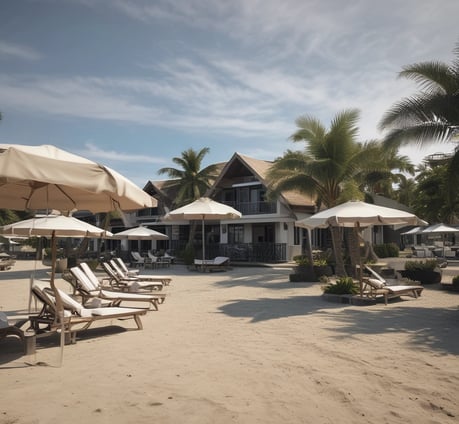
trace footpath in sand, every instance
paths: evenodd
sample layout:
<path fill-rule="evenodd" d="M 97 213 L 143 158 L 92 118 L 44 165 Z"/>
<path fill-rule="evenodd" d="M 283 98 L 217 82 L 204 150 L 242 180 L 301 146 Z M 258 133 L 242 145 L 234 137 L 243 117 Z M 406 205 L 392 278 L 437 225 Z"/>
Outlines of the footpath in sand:
<path fill-rule="evenodd" d="M 59 351 L 57 336 L 38 339 L 35 359 L 43 366 L 27 366 L 19 342 L 12 338 L 0 341 L 0 424 L 73 423 L 219 423 L 404 423 L 456 423 L 459 418 L 459 293 L 445 291 L 438 286 L 426 286 L 420 299 L 405 298 L 391 300 L 388 306 L 381 304 L 362 307 L 330 303 L 322 300 L 320 283 L 288 283 L 289 268 L 235 268 L 227 272 L 201 273 L 188 271 L 184 266 L 175 265 L 170 268 L 144 272 L 173 275 L 172 285 L 165 288 L 168 298 L 158 311 L 150 311 L 143 318 L 144 330 L 136 331 L 132 321 L 101 322 L 79 335 L 77 344 L 65 346 L 63 367 L 57 367 Z M 0 272 L 0 308 L 13 319 L 27 313 L 29 278 L 34 266 L 36 276 L 46 277 L 49 269 L 32 261 L 18 261 L 12 270 Z M 459 274 L 459 269 L 447 268 L 447 278 Z M 62 280 L 60 286 L 69 288 Z"/>

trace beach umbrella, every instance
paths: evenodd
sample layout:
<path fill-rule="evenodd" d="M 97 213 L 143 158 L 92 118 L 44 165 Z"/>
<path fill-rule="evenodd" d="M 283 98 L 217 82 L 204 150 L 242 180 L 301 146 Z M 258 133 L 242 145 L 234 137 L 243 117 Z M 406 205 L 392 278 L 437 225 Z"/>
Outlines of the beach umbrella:
<path fill-rule="evenodd" d="M 349 227 L 355 227 L 357 223 L 361 228 L 373 225 L 428 225 L 428 222 L 422 220 L 412 213 L 396 209 L 379 206 L 359 201 L 349 201 L 332 208 L 327 209 L 309 217 L 295 222 L 295 226 L 306 228 L 326 228 L 330 226 Z"/>
<path fill-rule="evenodd" d="M 21 221 L 4 226 L 0 230 L 1 235 L 34 237 L 32 236 L 51 237 L 52 255 L 52 280 L 54 285 L 55 266 L 57 261 L 56 246 L 56 238 L 61 237 L 74 237 L 78 238 L 93 237 L 108 237 L 112 235 L 111 233 L 102 229 L 85 222 L 72 217 L 57 215 L 50 215 L 42 217 L 38 217 Z M 64 331 L 61 331 L 61 345 L 60 364 L 62 364 L 63 356 L 63 347 L 65 343 L 64 337 L 65 335 Z M 56 297 L 56 310 L 57 306 L 58 299 Z M 30 307 L 30 298 L 29 300 L 29 309 Z"/>
<path fill-rule="evenodd" d="M 295 226 L 311 229 L 318 228 L 326 228 L 332 226 L 354 228 L 359 235 L 361 227 L 366 227 L 374 225 L 428 225 L 428 223 L 419 218 L 414 214 L 396 209 L 379 206 L 359 201 L 350 201 L 318 213 L 307 218 L 295 222 Z M 362 295 L 363 289 L 362 280 L 360 277 L 360 295 Z M 360 273 L 362 269 L 362 263 L 360 263 Z"/>
<path fill-rule="evenodd" d="M 443 258 L 445 255 L 445 247 L 446 235 L 448 234 L 455 233 L 459 233 L 459 228 L 452 227 L 441 223 L 424 228 L 421 232 L 423 234 L 436 234 L 440 235 L 442 239 L 443 249 Z"/>
<path fill-rule="evenodd" d="M 15 210 L 55 209 L 68 214 L 74 210 L 87 210 L 95 213 L 115 210 L 130 211 L 157 206 L 156 200 L 119 173 L 107 167 L 49 145 L 31 146 L 8 144 L 0 144 L 0 197 L 2 207 Z M 51 274 L 51 286 L 55 294 L 57 310 L 63 315 L 62 302 L 54 284 L 55 270 L 54 265 Z M 52 236 L 52 263 L 56 262 L 55 236 Z"/>
<path fill-rule="evenodd" d="M 155 230 L 142 226 L 137 227 L 133 227 L 115 234 L 110 238 L 115 239 L 123 240 L 121 239 L 130 240 L 164 240 L 168 239 L 168 236 Z"/>
<path fill-rule="evenodd" d="M 204 222 L 207 220 L 211 220 L 234 219 L 241 218 L 242 214 L 238 211 L 230 206 L 220 203 L 206 197 L 203 197 L 196 200 L 191 203 L 169 212 L 162 218 L 167 221 L 176 220 L 174 221 L 187 220 L 200 220 L 202 224 L 202 259 L 205 260 L 205 233 L 204 235 L 205 227 Z"/>
<path fill-rule="evenodd" d="M 140 227 L 135 227 L 124 230 L 118 233 L 113 234 L 111 238 L 116 239 L 139 240 L 164 240 L 168 239 L 168 236 L 155 230 L 142 226 L 138 226 Z"/>
<path fill-rule="evenodd" d="M 32 146 L 5 144 L 0 144 L 0 196 L 2 207 L 15 210 L 28 210 L 55 209 L 60 211 L 87 210 L 95 213 L 116 210 L 128 211 L 157 206 L 156 200 L 119 173 L 107 167 L 84 158 L 67 152 L 50 145 Z"/>

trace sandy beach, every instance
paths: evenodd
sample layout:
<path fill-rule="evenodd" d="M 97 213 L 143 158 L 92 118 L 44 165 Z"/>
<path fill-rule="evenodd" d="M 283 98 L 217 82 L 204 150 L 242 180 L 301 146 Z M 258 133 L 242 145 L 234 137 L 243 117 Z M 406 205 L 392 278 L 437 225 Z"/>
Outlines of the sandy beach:
<path fill-rule="evenodd" d="M 144 272 L 173 275 L 172 284 L 165 288 L 168 300 L 156 311 L 150 311 L 142 319 L 144 330 L 136 330 L 133 321 L 102 321 L 79 335 L 76 344 L 65 346 L 63 367 L 57 367 L 59 354 L 58 339 L 54 336 L 38 339 L 35 358 L 23 357 L 21 344 L 11 337 L 0 342 L 0 374 L 1 378 L 0 423 L 30 424 L 58 422 L 119 423 L 344 423 L 455 423 L 459 416 L 459 293 L 444 291 L 438 285 L 426 286 L 420 299 L 404 298 L 391 300 L 389 305 L 353 306 L 327 302 L 322 298 L 320 283 L 288 283 L 288 275 L 291 271 L 288 267 L 254 268 L 236 267 L 226 272 L 200 273 L 188 271 L 184 266 L 176 265 L 169 268 Z M 33 261 L 18 261 L 11 271 L 0 271 L 0 309 L 13 320 L 27 313 L 29 282 L 31 271 L 38 277 L 46 277 L 49 269 Z M 459 268 L 448 267 L 444 273 L 444 281 L 459 273 Z M 42 365 L 30 366 L 25 362 L 32 359 Z M 62 280 L 60 286 L 70 288 Z"/>

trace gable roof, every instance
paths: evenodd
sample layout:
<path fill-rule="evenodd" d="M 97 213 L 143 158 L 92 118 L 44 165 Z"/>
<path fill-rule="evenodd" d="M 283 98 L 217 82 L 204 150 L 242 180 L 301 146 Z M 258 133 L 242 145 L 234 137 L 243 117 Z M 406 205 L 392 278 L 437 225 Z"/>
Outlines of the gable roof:
<path fill-rule="evenodd" d="M 206 194 L 207 195 L 212 194 L 225 177 L 232 172 L 240 172 L 242 166 L 244 167 L 250 172 L 254 178 L 262 183 L 265 187 L 269 188 L 267 177 L 269 170 L 273 163 L 272 161 L 256 159 L 241 154 L 236 152 L 226 164 L 225 166 L 211 188 Z M 315 202 L 312 197 L 298 191 L 282 191 L 281 194 L 286 204 L 293 206 L 298 206 L 310 208 L 315 208 Z"/>

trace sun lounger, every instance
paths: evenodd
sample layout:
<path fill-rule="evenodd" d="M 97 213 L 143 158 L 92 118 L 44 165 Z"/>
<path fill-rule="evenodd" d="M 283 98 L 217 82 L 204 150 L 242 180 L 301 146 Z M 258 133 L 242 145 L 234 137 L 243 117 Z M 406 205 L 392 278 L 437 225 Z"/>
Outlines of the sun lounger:
<path fill-rule="evenodd" d="M 145 265 L 145 258 L 142 257 L 139 253 L 135 251 L 131 251 L 131 256 L 133 260 L 131 263 L 133 266 L 144 267 Z"/>
<path fill-rule="evenodd" d="M 24 343 L 25 339 L 24 332 L 20 327 L 24 325 L 28 320 L 22 320 L 14 324 L 9 323 L 7 315 L 3 312 L 0 311 L 0 340 L 1 340 L 9 336 L 13 336 L 19 339 Z"/>
<path fill-rule="evenodd" d="M 365 264 L 365 268 L 371 273 L 374 278 L 363 278 L 364 289 L 364 294 L 369 297 L 375 298 L 383 296 L 386 306 L 388 303 L 388 299 L 399 297 L 403 295 L 408 295 L 417 298 L 421 295 L 424 287 L 420 285 L 388 285 L 386 280 Z"/>
<path fill-rule="evenodd" d="M 208 270 L 206 271 L 218 270 L 223 271 L 228 269 L 230 260 L 228 257 L 218 256 L 211 260 L 207 260 L 195 259 L 194 261 L 194 265 L 197 270 Z"/>
<path fill-rule="evenodd" d="M 165 285 L 169 285 L 172 277 L 164 275 L 146 274 L 128 275 L 130 274 L 125 273 L 116 260 L 112 259 L 109 263 L 116 274 L 122 279 L 128 279 L 134 281 L 135 278 L 138 281 L 144 281 L 159 282 Z"/>
<path fill-rule="evenodd" d="M 86 308 L 81 304 L 62 291 L 57 289 L 64 305 L 64 309 L 63 324 L 60 323 L 56 312 L 55 298 L 52 289 L 43 282 L 38 281 L 34 281 L 32 288 L 32 294 L 44 305 L 38 315 L 29 317 L 32 325 L 37 334 L 50 331 L 57 331 L 63 327 L 66 334 L 66 338 L 73 344 L 76 340 L 76 333 L 87 329 L 96 321 L 103 320 L 126 319 L 134 319 L 136 325 L 139 330 L 143 328 L 140 316 L 146 314 L 146 309 L 139 309 L 116 307 Z"/>
<path fill-rule="evenodd" d="M 141 271 L 138 269 L 129 269 L 127 265 L 122 258 L 118 257 L 115 257 L 114 260 L 119 264 L 117 265 L 121 268 L 125 275 L 130 276 L 136 276 Z"/>
<path fill-rule="evenodd" d="M 135 277 L 122 277 L 118 276 L 114 269 L 113 269 L 109 263 L 103 261 L 102 266 L 109 278 L 109 283 L 111 287 L 117 289 L 132 292 L 144 291 L 161 290 L 163 286 L 162 282 L 158 281 L 147 281 L 139 279 Z"/>
<path fill-rule="evenodd" d="M 106 290 L 98 286 L 94 286 L 92 282 L 80 267 L 71 267 L 69 271 L 73 277 L 68 280 L 74 288 L 76 293 L 82 298 L 83 305 L 88 306 L 89 302 L 92 305 L 102 304 L 104 302 L 108 303 L 107 306 L 120 306 L 122 302 L 141 302 L 149 304 L 156 310 L 158 310 L 158 304 L 162 304 L 164 301 L 166 296 L 165 294 L 141 293 L 129 293 L 118 291 Z"/>

